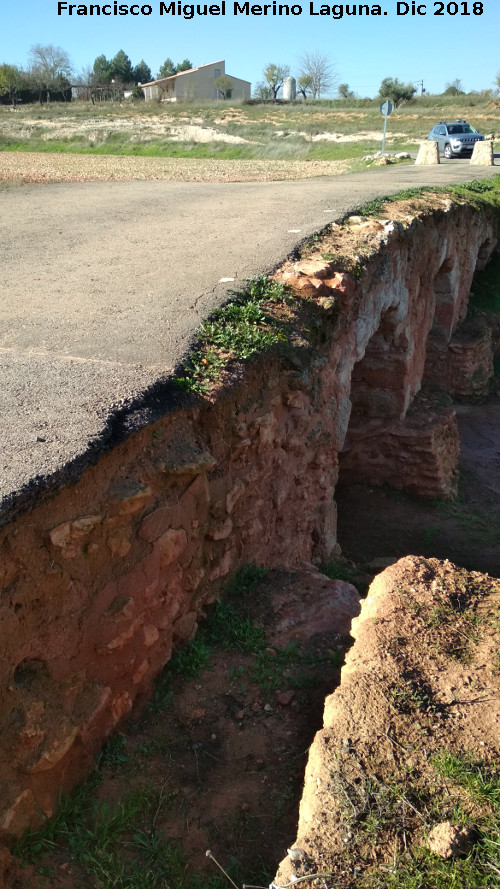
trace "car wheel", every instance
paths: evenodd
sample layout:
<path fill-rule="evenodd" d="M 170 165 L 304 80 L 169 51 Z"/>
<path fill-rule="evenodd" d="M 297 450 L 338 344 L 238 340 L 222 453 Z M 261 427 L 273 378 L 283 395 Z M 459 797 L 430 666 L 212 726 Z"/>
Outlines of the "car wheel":
<path fill-rule="evenodd" d="M 451 147 L 449 144 L 446 144 L 444 148 L 444 157 L 448 159 L 450 159 L 453 157 Z"/>

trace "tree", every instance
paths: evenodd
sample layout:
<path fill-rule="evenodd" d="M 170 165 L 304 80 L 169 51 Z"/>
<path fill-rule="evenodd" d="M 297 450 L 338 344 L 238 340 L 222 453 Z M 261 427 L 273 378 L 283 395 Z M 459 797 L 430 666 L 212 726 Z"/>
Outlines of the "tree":
<path fill-rule="evenodd" d="M 496 75 L 495 79 L 495 83 L 498 88 L 500 88 L 500 70 L 499 70 Z"/>
<path fill-rule="evenodd" d="M 133 82 L 133 71 L 131 62 L 129 58 L 123 50 L 119 50 L 115 57 L 110 61 L 111 79 L 120 80 L 125 84 Z"/>
<path fill-rule="evenodd" d="M 112 77 L 110 61 L 106 59 L 105 55 L 100 55 L 95 60 L 93 66 L 93 72 L 92 79 L 94 83 L 103 85 L 110 82 Z"/>
<path fill-rule="evenodd" d="M 42 101 L 42 92 L 46 92 L 47 101 L 50 101 L 50 92 L 65 92 L 71 88 L 68 79 L 71 75 L 72 67 L 68 54 L 62 48 L 51 45 L 44 46 L 38 43 L 30 48 L 30 67 L 29 76 L 34 86 L 38 89 L 40 105 Z"/>
<path fill-rule="evenodd" d="M 170 77 L 182 71 L 190 70 L 193 66 L 192 62 L 186 58 L 175 66 L 171 58 L 167 58 L 160 68 L 157 77 L 158 79 L 163 78 Z"/>
<path fill-rule="evenodd" d="M 177 71 L 176 67 L 171 59 L 167 58 L 160 68 L 158 74 L 157 78 L 164 78 L 169 77 L 175 75 L 176 71 Z"/>
<path fill-rule="evenodd" d="M 152 75 L 150 67 L 142 59 L 134 68 L 132 74 L 133 79 L 135 84 L 141 83 L 142 84 L 150 82 L 152 79 Z"/>
<path fill-rule="evenodd" d="M 259 81 L 256 85 L 253 91 L 254 97 L 265 100 L 272 100 L 272 91 L 270 86 L 266 83 Z"/>
<path fill-rule="evenodd" d="M 309 75 L 305 74 L 301 74 L 298 78 L 297 83 L 297 90 L 300 95 L 305 99 L 312 90 L 312 79 Z"/>
<path fill-rule="evenodd" d="M 464 91 L 462 87 L 462 83 L 460 79 L 456 78 L 453 82 L 447 82 L 445 86 L 444 95 L 465 95 Z"/>
<path fill-rule="evenodd" d="M 401 102 L 411 100 L 416 92 L 416 88 L 412 83 L 405 84 L 401 82 L 396 78 L 385 77 L 382 82 L 379 91 L 380 98 L 391 100 L 396 108 Z"/>
<path fill-rule="evenodd" d="M 222 95 L 222 99 L 231 98 L 231 92 L 233 87 L 233 83 L 231 79 L 228 75 L 225 74 L 220 76 L 214 80 L 214 84 L 216 88 Z"/>
<path fill-rule="evenodd" d="M 349 87 L 348 83 L 341 83 L 338 87 L 338 93 L 339 97 L 346 100 L 355 98 L 355 94 Z"/>
<path fill-rule="evenodd" d="M 90 101 L 94 104 L 94 96 L 93 85 L 94 75 L 93 68 L 89 65 L 82 67 L 78 74 L 75 76 L 74 81 L 75 85 L 78 86 L 78 98 Z"/>
<path fill-rule="evenodd" d="M 264 70 L 263 73 L 266 83 L 268 84 L 272 94 L 272 98 L 276 100 L 279 92 L 283 85 L 284 79 L 290 74 L 290 70 L 289 66 L 279 65 L 269 63 Z"/>
<path fill-rule="evenodd" d="M 4 95 L 8 95 L 10 101 L 15 105 L 17 95 L 23 84 L 23 76 L 21 72 L 16 66 L 4 64 L 0 66 L 0 96 Z"/>
<path fill-rule="evenodd" d="M 312 98 L 319 98 L 321 94 L 327 92 L 335 85 L 337 78 L 332 65 L 327 56 L 318 52 L 305 54 L 300 61 L 300 76 L 305 76 L 310 78 L 310 91 Z"/>

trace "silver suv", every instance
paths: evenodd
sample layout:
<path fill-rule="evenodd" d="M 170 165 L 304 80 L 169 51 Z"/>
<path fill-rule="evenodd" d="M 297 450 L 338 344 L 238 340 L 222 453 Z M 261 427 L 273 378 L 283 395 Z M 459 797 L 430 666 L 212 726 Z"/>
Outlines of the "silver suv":
<path fill-rule="evenodd" d="M 428 136 L 428 140 L 437 142 L 438 146 L 439 152 L 444 154 L 445 158 L 450 158 L 462 155 L 469 155 L 473 152 L 474 144 L 478 141 L 484 141 L 484 136 L 479 134 L 465 119 L 458 119 L 453 121 L 442 121 L 432 129 Z"/>

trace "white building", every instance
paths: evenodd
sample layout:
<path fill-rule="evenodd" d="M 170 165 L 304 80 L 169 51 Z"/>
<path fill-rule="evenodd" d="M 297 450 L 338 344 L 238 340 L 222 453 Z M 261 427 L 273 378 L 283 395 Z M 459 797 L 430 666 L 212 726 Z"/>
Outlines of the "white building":
<path fill-rule="evenodd" d="M 207 64 L 180 72 L 172 76 L 152 81 L 141 85 L 146 101 L 156 100 L 173 102 L 184 99 L 222 99 L 223 95 L 216 85 L 216 79 L 226 74 L 225 67 L 225 61 L 221 60 L 213 63 Z M 232 85 L 225 98 L 239 99 L 250 98 L 251 88 L 251 83 L 227 74 L 231 81 Z"/>

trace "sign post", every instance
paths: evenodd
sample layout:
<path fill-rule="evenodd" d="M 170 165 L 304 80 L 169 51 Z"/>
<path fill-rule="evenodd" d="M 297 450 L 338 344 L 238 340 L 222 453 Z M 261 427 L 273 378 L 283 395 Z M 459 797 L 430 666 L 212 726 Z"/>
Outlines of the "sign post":
<path fill-rule="evenodd" d="M 393 109 L 392 103 L 388 99 L 380 104 L 380 111 L 384 118 L 384 124 L 382 146 L 382 153 L 384 153 L 385 149 L 386 130 L 387 124 L 387 117 L 392 113 Z"/>

